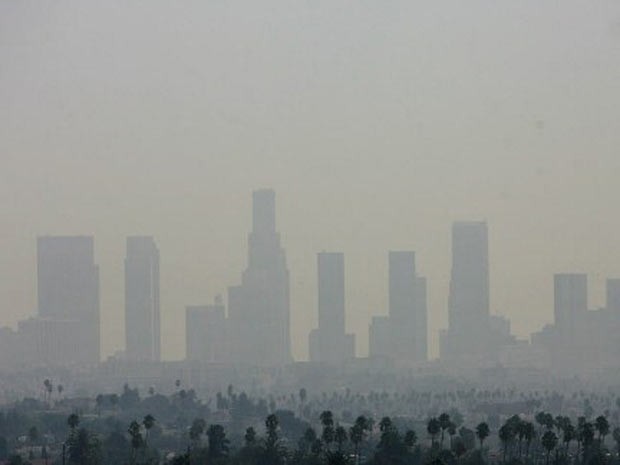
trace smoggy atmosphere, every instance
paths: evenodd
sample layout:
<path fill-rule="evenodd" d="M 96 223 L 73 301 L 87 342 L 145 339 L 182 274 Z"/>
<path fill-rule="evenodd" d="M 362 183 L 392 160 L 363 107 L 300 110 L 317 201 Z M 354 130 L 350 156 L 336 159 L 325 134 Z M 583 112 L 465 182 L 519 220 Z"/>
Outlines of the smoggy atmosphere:
<path fill-rule="evenodd" d="M 620 193 L 620 4 L 616 0 L 422 1 L 148 1 L 0 1 L 0 324 L 12 326 L 37 313 L 37 237 L 48 235 L 93 235 L 100 280 L 102 358 L 125 348 L 124 260 L 126 236 L 153 236 L 161 257 L 161 349 L 164 360 L 185 358 L 185 306 L 211 303 L 218 294 L 226 301 L 228 287 L 238 285 L 248 260 L 248 234 L 252 229 L 252 191 L 266 188 L 275 190 L 276 222 L 290 273 L 291 346 L 295 360 L 308 360 L 308 334 L 317 324 L 317 252 L 344 252 L 347 332 L 356 334 L 357 356 L 368 355 L 368 332 L 372 317 L 388 313 L 388 251 L 414 250 L 416 271 L 427 279 L 430 358 L 439 356 L 439 330 L 447 328 L 452 224 L 456 221 L 487 221 L 489 243 L 490 313 L 510 318 L 514 335 L 524 339 L 553 320 L 555 273 L 588 273 L 589 309 L 605 307 L 605 279 L 620 278 L 619 205 Z"/>

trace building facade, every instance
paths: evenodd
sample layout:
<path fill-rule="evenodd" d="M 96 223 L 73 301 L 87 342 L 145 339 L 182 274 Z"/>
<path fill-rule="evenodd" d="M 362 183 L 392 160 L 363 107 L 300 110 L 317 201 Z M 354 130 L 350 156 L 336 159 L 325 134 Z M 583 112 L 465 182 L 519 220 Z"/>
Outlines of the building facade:
<path fill-rule="evenodd" d="M 136 361 L 159 361 L 161 357 L 160 302 L 160 286 L 159 251 L 152 237 L 128 237 L 126 247 L 125 270 L 125 320 L 126 342 L 126 359 Z"/>

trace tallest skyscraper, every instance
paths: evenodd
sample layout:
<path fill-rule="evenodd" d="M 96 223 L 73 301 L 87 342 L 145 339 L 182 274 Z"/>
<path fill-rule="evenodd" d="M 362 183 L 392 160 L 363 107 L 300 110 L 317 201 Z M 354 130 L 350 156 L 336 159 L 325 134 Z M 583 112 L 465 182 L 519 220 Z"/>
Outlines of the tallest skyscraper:
<path fill-rule="evenodd" d="M 229 333 L 230 354 L 234 362 L 253 365 L 274 366 L 284 365 L 292 361 L 290 338 L 289 272 L 287 268 L 285 252 L 280 244 L 280 235 L 276 232 L 275 215 L 275 191 L 268 189 L 253 192 L 253 229 L 248 238 L 248 267 L 243 273 L 241 285 L 229 288 Z"/>

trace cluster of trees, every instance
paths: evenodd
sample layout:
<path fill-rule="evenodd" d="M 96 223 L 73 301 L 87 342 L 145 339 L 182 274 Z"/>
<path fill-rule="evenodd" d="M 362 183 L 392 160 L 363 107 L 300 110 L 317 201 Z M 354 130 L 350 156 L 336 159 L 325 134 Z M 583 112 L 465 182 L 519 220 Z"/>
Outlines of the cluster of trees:
<path fill-rule="evenodd" d="M 183 389 L 179 380 L 172 394 L 166 396 L 151 389 L 145 397 L 126 385 L 120 393 L 100 394 L 93 399 L 57 399 L 53 404 L 46 393 L 43 400 L 26 399 L 0 412 L 0 461 L 10 457 L 11 465 L 41 457 L 51 465 L 105 465 L 262 464 L 321 465 L 340 464 L 365 465 L 462 465 L 489 464 L 562 465 L 619 464 L 620 428 L 611 428 L 610 421 L 619 424 L 620 402 L 610 394 L 600 395 L 578 393 L 568 397 L 552 392 L 521 394 L 510 391 L 459 390 L 439 393 L 424 392 L 355 394 L 349 391 L 311 396 L 303 389 L 294 394 L 251 398 L 245 392 L 236 393 L 232 386 L 205 402 L 199 400 L 195 391 Z M 532 409 L 540 405 L 551 407 L 550 411 L 563 412 L 566 417 Z M 401 405 L 401 413 L 377 416 L 382 404 L 392 413 Z M 503 408 L 518 409 L 519 414 L 505 414 Z M 471 423 L 466 426 L 464 416 L 457 407 L 463 408 Z M 51 382 L 42 384 L 47 393 Z M 410 406 L 420 413 L 412 416 Z M 605 412 L 596 418 L 594 410 Z M 447 410 L 437 411 L 439 405 L 445 406 Z"/>
<path fill-rule="evenodd" d="M 349 427 L 339 423 L 330 410 L 320 413 L 318 431 L 309 425 L 293 445 L 290 434 L 282 430 L 277 414 L 269 414 L 264 421 L 264 433 L 261 437 L 253 426 L 246 428 L 241 444 L 233 444 L 223 426 L 219 424 L 208 425 L 203 419 L 195 418 L 187 432 L 187 445 L 180 451 L 168 451 L 164 454 L 149 444 L 150 434 L 157 424 L 155 417 L 147 414 L 140 422 L 133 420 L 125 432 L 114 431 L 103 442 L 98 435 L 81 426 L 79 416 L 73 413 L 67 418 L 68 434 L 63 444 L 61 456 L 49 458 L 51 464 L 84 465 L 155 465 L 159 464 L 178 465 L 202 464 L 227 465 L 427 465 L 472 465 L 485 463 L 548 465 L 552 460 L 555 465 L 591 465 L 618 463 L 618 454 L 606 450 L 605 441 L 610 432 L 620 451 L 620 428 L 611 429 L 608 419 L 602 415 L 590 422 L 584 417 L 579 417 L 574 425 L 569 417 L 539 412 L 531 422 L 516 415 L 507 419 L 498 430 L 496 440 L 501 449 L 501 455 L 484 445 L 493 433 L 486 422 L 479 423 L 473 430 L 459 425 L 461 418 L 452 418 L 446 413 L 430 418 L 425 424 L 428 441 L 420 440 L 414 429 L 400 430 L 390 417 L 383 417 L 376 425 L 372 418 L 360 415 Z M 27 463 L 19 454 L 9 458 L 9 465 L 22 465 Z"/>

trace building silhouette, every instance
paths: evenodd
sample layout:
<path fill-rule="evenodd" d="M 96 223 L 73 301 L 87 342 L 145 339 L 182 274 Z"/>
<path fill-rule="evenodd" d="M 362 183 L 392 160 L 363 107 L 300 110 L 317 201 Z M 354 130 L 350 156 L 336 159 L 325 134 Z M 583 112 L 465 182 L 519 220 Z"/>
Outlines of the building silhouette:
<path fill-rule="evenodd" d="M 588 308 L 588 296 L 587 275 L 583 274 L 556 274 L 554 277 L 554 321 L 561 343 L 569 345 L 579 336 L 583 326 Z"/>
<path fill-rule="evenodd" d="M 285 252 L 280 243 L 280 236 L 276 231 L 275 216 L 275 191 L 268 189 L 253 192 L 253 228 L 248 239 L 248 268 L 243 272 L 241 285 L 229 288 L 228 299 L 228 317 L 230 357 L 232 362 L 260 366 L 280 366 L 292 362 L 290 334 L 289 272 L 287 268 Z"/>
<path fill-rule="evenodd" d="M 225 308 L 219 296 L 212 305 L 194 306 L 190 306 L 186 307 L 186 359 L 192 361 L 197 361 L 209 363 L 221 363 L 227 361 L 228 353 L 227 322 L 225 312 Z"/>
<path fill-rule="evenodd" d="M 371 357 L 387 357 L 399 362 L 409 363 L 427 361 L 427 312 L 426 279 L 416 275 L 415 252 L 411 251 L 390 251 L 388 257 L 389 262 L 388 297 L 388 316 L 378 317 L 373 317 L 369 332 L 369 352 Z"/>
<path fill-rule="evenodd" d="M 447 360 L 459 360 L 468 359 L 473 362 L 480 361 L 490 350 L 489 268 L 488 237 L 487 224 L 483 222 L 454 222 L 452 229 L 452 264 L 448 306 L 449 326 L 448 330 L 442 333 L 440 342 L 441 358 Z"/>
<path fill-rule="evenodd" d="M 608 310 L 612 312 L 620 318 L 620 279 L 610 279 L 612 278 L 606 280 L 606 306 Z"/>
<path fill-rule="evenodd" d="M 127 237 L 125 265 L 125 307 L 126 359 L 136 361 L 159 361 L 161 357 L 160 302 L 160 284 L 159 251 L 152 237 L 139 237 Z"/>
<path fill-rule="evenodd" d="M 99 290 L 99 268 L 94 262 L 94 241 L 92 237 L 76 236 L 45 236 L 38 238 L 37 244 L 38 306 L 38 318 L 31 320 L 27 325 L 26 331 L 37 336 L 40 349 L 40 357 L 49 357 L 44 353 L 48 350 L 59 359 L 49 361 L 64 364 L 98 363 L 100 359 L 100 313 Z"/>
<path fill-rule="evenodd" d="M 316 362 L 324 362 L 334 364 L 340 363 L 355 356 L 355 335 L 346 333 L 345 322 L 345 270 L 344 253 L 318 253 L 317 258 L 318 282 L 318 328 L 311 331 L 309 341 L 310 360 Z"/>

